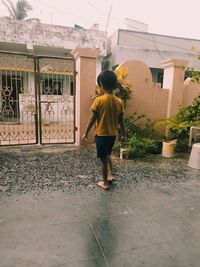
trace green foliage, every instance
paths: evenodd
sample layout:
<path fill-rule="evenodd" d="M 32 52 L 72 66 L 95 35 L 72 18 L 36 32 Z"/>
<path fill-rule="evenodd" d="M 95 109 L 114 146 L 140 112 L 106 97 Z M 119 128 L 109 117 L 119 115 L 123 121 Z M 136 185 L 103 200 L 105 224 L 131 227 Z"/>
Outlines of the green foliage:
<path fill-rule="evenodd" d="M 128 69 L 123 66 L 124 65 L 119 65 L 114 71 L 117 77 L 117 83 L 118 81 L 117 88 L 115 90 L 115 95 L 122 99 L 124 103 L 125 109 L 126 107 L 127 100 L 131 98 L 131 95 L 133 91 L 132 88 L 132 82 L 127 79 L 128 77 Z"/>
<path fill-rule="evenodd" d="M 28 11 L 32 10 L 32 8 L 29 3 L 25 0 L 18 0 L 16 6 L 16 19 L 18 20 L 22 20 L 28 16 Z"/>
<path fill-rule="evenodd" d="M 142 157 L 149 153 L 160 153 L 161 151 L 162 137 L 156 133 L 155 129 L 154 128 L 154 123 L 144 115 L 138 115 L 137 113 L 133 113 L 133 114 L 126 117 L 125 120 L 125 125 L 127 138 L 127 142 L 122 146 L 126 149 L 125 154 L 124 152 L 126 158 L 137 158 Z M 118 156 L 120 152 L 120 142 L 116 142 L 115 147 L 115 151 Z M 120 137 L 120 132 L 119 135 Z"/>
<path fill-rule="evenodd" d="M 141 157 L 148 153 L 155 153 L 158 149 L 158 145 L 157 141 L 149 138 L 141 137 L 136 133 L 127 141 L 127 142 L 125 146 L 126 150 L 126 156 L 129 158 L 136 158 Z"/>
<path fill-rule="evenodd" d="M 164 119 L 159 122 L 160 125 L 164 125 L 168 127 L 169 129 L 169 134 L 167 138 L 168 139 L 177 139 L 177 145 L 176 147 L 178 152 L 183 152 L 188 151 L 189 130 L 191 126 L 200 126 L 200 95 L 193 100 L 193 104 L 179 109 L 179 111 L 176 116 L 173 117 L 168 119 Z"/>
<path fill-rule="evenodd" d="M 195 69 L 191 67 L 188 67 L 186 70 L 187 75 L 191 78 L 193 82 L 200 83 L 200 73 L 199 69 Z M 200 55 L 198 55 L 198 60 L 200 60 Z M 194 51 L 196 50 L 194 47 Z"/>
<path fill-rule="evenodd" d="M 187 68 L 186 72 L 187 74 L 192 80 L 194 82 L 200 83 L 200 72 L 196 70 L 193 68 Z"/>
<path fill-rule="evenodd" d="M 188 152 L 189 147 L 188 146 L 188 138 L 179 138 L 177 139 L 176 148 L 176 152 Z"/>
<path fill-rule="evenodd" d="M 127 100 L 131 98 L 132 89 L 128 87 L 124 87 L 119 83 L 118 82 L 118 86 L 114 91 L 115 95 L 122 99 L 124 103 L 125 108 L 126 106 L 126 104 Z"/>

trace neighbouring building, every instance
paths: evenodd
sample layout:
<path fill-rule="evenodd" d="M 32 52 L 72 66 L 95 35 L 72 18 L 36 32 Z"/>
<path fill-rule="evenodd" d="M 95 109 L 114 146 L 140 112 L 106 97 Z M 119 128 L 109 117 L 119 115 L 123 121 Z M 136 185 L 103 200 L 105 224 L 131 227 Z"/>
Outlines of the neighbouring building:
<path fill-rule="evenodd" d="M 163 70 L 161 64 L 162 61 L 172 58 L 183 59 L 189 61 L 189 66 L 195 68 L 200 68 L 200 61 L 197 59 L 198 55 L 198 51 L 200 51 L 200 40 L 155 34 L 148 32 L 148 25 L 140 22 L 129 19 L 126 19 L 126 23 L 127 25 L 126 29 L 119 29 L 112 34 L 109 38 L 108 43 L 108 54 L 111 53 L 110 62 L 112 67 L 120 64 L 128 60 L 138 60 L 144 62 L 151 70 L 154 82 L 162 83 L 163 77 Z"/>
<path fill-rule="evenodd" d="M 101 64 L 102 58 L 107 54 L 107 33 L 99 30 L 96 24 L 90 29 L 84 29 L 75 24 L 75 27 L 69 27 L 45 24 L 33 20 L 19 21 L 4 17 L 0 19 L 0 145 L 39 143 L 74 143 L 76 127 L 75 122 L 75 78 L 76 74 L 75 67 L 75 60 L 71 53 L 75 48 L 92 49 L 96 49 L 100 51 L 95 67 L 97 74 L 101 69 Z"/>
<path fill-rule="evenodd" d="M 22 53 L 28 53 L 40 56 L 41 55 L 62 57 L 71 56 L 71 51 L 77 47 L 84 48 L 94 48 L 99 49 L 100 55 L 97 68 L 100 68 L 101 62 L 101 57 L 105 56 L 107 52 L 107 32 L 98 30 L 98 24 L 94 24 L 90 29 L 85 29 L 76 25 L 74 27 L 70 27 L 55 25 L 41 23 L 38 21 L 31 20 L 23 21 L 12 20 L 12 19 L 5 17 L 0 17 L 0 50 L 7 51 L 17 52 Z"/>

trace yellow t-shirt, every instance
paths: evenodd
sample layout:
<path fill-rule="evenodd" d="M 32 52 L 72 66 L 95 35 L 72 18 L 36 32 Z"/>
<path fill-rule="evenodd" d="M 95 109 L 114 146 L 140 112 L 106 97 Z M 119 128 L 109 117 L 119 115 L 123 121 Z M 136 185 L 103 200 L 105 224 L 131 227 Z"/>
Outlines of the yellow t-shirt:
<path fill-rule="evenodd" d="M 123 101 L 119 98 L 112 94 L 105 93 L 105 94 L 96 98 L 93 103 L 91 107 L 91 110 L 97 113 L 97 119 L 96 123 L 95 134 L 99 136 L 116 136 L 117 132 L 118 121 L 119 115 L 120 114 L 124 112 L 124 108 Z"/>

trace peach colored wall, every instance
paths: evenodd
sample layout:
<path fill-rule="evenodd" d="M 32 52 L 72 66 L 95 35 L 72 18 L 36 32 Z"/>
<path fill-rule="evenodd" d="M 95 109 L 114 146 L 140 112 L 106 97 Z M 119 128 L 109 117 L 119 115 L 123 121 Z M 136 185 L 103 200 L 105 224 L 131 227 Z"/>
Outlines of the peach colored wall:
<path fill-rule="evenodd" d="M 192 104 L 193 99 L 200 94 L 200 84 L 192 82 L 190 78 L 184 81 L 185 68 L 187 65 L 187 61 L 179 59 L 169 59 L 162 62 L 162 65 L 164 69 L 164 73 L 163 88 L 160 87 L 160 84 L 153 83 L 152 79 L 152 75 L 150 70 L 146 64 L 140 61 L 135 60 L 131 60 L 126 62 L 120 65 L 128 70 L 128 75 L 127 79 L 132 83 L 133 87 L 133 93 L 131 98 L 127 104 L 127 114 L 131 114 L 136 111 L 139 114 L 145 114 L 149 118 L 154 121 L 163 118 L 168 118 L 176 115 L 180 108 L 181 107 L 186 106 Z"/>
<path fill-rule="evenodd" d="M 153 83 L 152 79 L 152 75 L 150 70 L 146 64 L 140 61 L 135 60 L 131 60 L 126 62 L 120 65 L 128 70 L 128 75 L 127 79 L 132 82 L 133 90 L 132 97 L 128 100 L 127 107 L 127 114 L 131 114 L 134 112 L 141 114 L 146 114 L 150 119 L 154 120 L 166 117 L 168 100 L 169 90 L 161 89 L 160 84 Z"/>
<path fill-rule="evenodd" d="M 76 142 L 78 146 L 81 142 L 82 136 L 84 133 L 90 114 L 90 109 L 92 102 L 91 98 L 95 95 L 96 77 L 96 64 L 97 64 L 96 60 L 99 54 L 99 50 L 95 49 L 83 48 L 76 48 L 72 53 L 75 58 L 76 62 L 76 73 L 77 71 L 76 80 L 76 118 L 77 136 L 76 134 L 77 142 Z M 89 137 L 89 142 L 93 142 L 93 131 L 91 131 Z"/>
<path fill-rule="evenodd" d="M 186 66 L 187 68 L 188 61 L 179 59 L 169 59 L 167 60 L 166 60 L 161 63 L 164 69 L 164 72 L 163 87 L 169 89 L 169 93 L 166 118 L 169 118 L 176 115 L 179 110 L 179 108 L 182 104 L 183 92 L 183 86 L 185 71 Z"/>
<path fill-rule="evenodd" d="M 183 92 L 183 96 L 182 105 L 185 106 L 190 105 L 195 97 L 198 95 L 200 95 L 200 84 L 199 84 L 192 82 L 191 78 L 187 78 L 184 83 Z"/>
<path fill-rule="evenodd" d="M 200 85 L 195 84 L 188 80 L 184 82 L 184 68 L 187 62 L 183 60 L 174 59 L 170 59 L 163 62 L 164 72 L 164 80 L 163 85 L 165 89 L 161 88 L 159 84 L 152 83 L 152 75 L 150 70 L 145 63 L 135 60 L 131 60 L 121 64 L 128 71 L 128 75 L 127 79 L 132 82 L 133 88 L 133 93 L 131 99 L 128 100 L 126 113 L 131 114 L 136 111 L 139 114 L 144 114 L 153 121 L 163 118 L 167 118 L 176 114 L 180 106 L 183 106 L 191 104 L 194 97 L 200 93 Z M 95 92 L 96 78 L 96 67 L 99 50 L 95 49 L 77 48 L 73 52 L 76 62 L 76 69 L 77 73 L 76 80 L 76 125 L 78 129 L 77 134 L 77 145 L 81 144 L 81 138 L 85 130 L 90 114 L 90 108 L 92 101 L 91 99 Z M 93 132 L 90 132 L 89 141 L 93 142 Z"/>

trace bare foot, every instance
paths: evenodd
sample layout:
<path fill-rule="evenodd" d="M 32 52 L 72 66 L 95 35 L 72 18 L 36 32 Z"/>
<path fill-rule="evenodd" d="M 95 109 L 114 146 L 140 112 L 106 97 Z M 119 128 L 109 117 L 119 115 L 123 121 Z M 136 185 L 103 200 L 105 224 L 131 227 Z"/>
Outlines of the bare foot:
<path fill-rule="evenodd" d="M 113 175 L 109 175 L 108 180 L 108 182 L 112 182 L 117 180 L 116 179 Z"/>
<path fill-rule="evenodd" d="M 97 186 L 105 190 L 106 190 L 110 189 L 110 185 L 109 187 L 108 183 L 106 183 L 103 181 L 99 181 L 97 184 Z"/>

